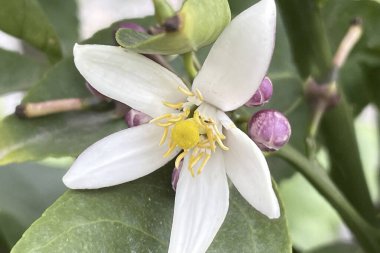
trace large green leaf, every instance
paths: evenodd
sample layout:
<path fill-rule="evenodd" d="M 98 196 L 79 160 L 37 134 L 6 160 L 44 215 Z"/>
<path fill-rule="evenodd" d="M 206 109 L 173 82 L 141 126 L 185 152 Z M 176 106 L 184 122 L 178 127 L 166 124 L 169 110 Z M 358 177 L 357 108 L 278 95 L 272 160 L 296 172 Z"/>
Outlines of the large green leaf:
<path fill-rule="evenodd" d="M 170 185 L 171 169 L 166 168 L 144 178 L 115 187 L 100 190 L 80 191 L 69 191 L 47 210 L 39 220 L 33 224 L 13 249 L 12 253 L 39 252 L 121 252 L 167 252 L 172 216 L 174 195 Z M 286 226 L 284 213 L 279 220 L 270 220 L 250 207 L 235 190 L 231 188 L 229 212 L 225 222 L 208 252 L 292 252 Z"/>
<path fill-rule="evenodd" d="M 210 0 L 206 1 L 200 0 L 187 0 L 178 14 L 180 21 L 180 25 L 178 31 L 173 31 L 165 32 L 155 35 L 150 35 L 133 31 L 128 29 L 122 29 L 117 32 L 116 38 L 119 44 L 129 49 L 140 53 L 153 54 L 163 54 L 165 55 L 185 53 L 191 51 L 195 51 L 204 46 L 213 43 L 229 22 L 231 17 L 229 6 L 227 0 Z"/>
<path fill-rule="evenodd" d="M 12 165 L 0 168 L 0 238 L 4 238 L 4 243 L 10 248 L 20 239 L 22 234 L 30 225 L 34 220 L 38 218 L 45 209 L 54 202 L 54 200 L 64 192 L 64 187 L 61 178 L 66 171 L 60 166 L 48 166 L 40 164 L 32 164 Z"/>
<path fill-rule="evenodd" d="M 14 52 L 7 51 L 0 48 L 0 95 L 6 93 L 14 91 L 18 91 L 23 90 L 33 85 L 40 77 L 43 71 L 44 66 L 39 63 L 32 58 L 27 57 Z"/>
<path fill-rule="evenodd" d="M 76 156 L 92 143 L 104 137 L 125 127 L 124 121 L 115 119 L 113 112 L 104 112 L 82 111 L 84 112 L 67 113 L 34 119 L 20 119 L 15 116 L 11 116 L 4 119 L 0 124 L 0 132 L 5 133 L 0 140 L 0 164 L 4 165 L 8 163 L 42 159 L 51 156 L 57 157 L 66 156 Z M 75 68 L 71 57 L 60 62 L 50 70 L 42 80 L 31 89 L 24 100 L 24 102 L 35 102 L 53 99 L 91 96 L 85 87 L 83 79 Z"/>
<path fill-rule="evenodd" d="M 67 0 L 63 1 L 59 0 L 38 0 L 54 28 L 58 35 L 62 48 L 63 54 L 71 56 L 74 44 L 78 41 L 78 29 L 79 23 L 77 15 L 77 4 L 75 0 Z"/>
<path fill-rule="evenodd" d="M 6 0 L 0 0 L 1 11 L 0 14 L 0 29 L 29 43 L 47 54 L 51 61 L 56 61 L 60 59 L 62 54 L 59 39 L 54 29 L 46 15 L 39 4 L 37 0 L 14 0 L 10 1 Z"/>

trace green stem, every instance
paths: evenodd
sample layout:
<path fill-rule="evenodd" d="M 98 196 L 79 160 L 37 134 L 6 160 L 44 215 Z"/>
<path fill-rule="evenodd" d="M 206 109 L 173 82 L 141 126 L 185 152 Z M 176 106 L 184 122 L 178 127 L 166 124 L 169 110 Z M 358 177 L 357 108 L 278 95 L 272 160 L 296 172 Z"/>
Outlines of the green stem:
<path fill-rule="evenodd" d="M 368 222 L 376 222 L 375 210 L 370 198 L 369 192 L 365 178 L 355 134 L 353 123 L 353 116 L 349 105 L 344 99 L 344 94 L 340 93 L 343 98 L 336 108 L 325 113 L 321 126 L 321 132 L 324 138 L 326 146 L 329 152 L 329 156 L 331 165 L 331 175 L 333 180 L 344 195 L 356 209 Z M 292 51 L 301 76 L 305 79 L 311 76 L 319 83 L 323 83 L 330 78 L 330 72 L 332 67 L 332 57 L 328 41 L 320 11 L 317 1 L 313 0 L 277 0 L 292 47 Z"/>
<path fill-rule="evenodd" d="M 193 58 L 193 54 L 192 52 L 188 52 L 188 53 L 183 54 L 184 66 L 188 74 L 190 79 L 191 79 L 191 83 L 193 81 L 198 72 L 195 66 Z"/>
<path fill-rule="evenodd" d="M 358 241 L 365 251 L 369 253 L 373 253 L 380 252 L 380 231 L 369 225 L 351 205 L 336 187 L 330 179 L 325 171 L 316 164 L 310 161 L 298 151 L 289 145 L 287 145 L 276 153 L 276 154 L 294 165 L 297 170 L 316 188 L 337 211 L 355 236 Z"/>
<path fill-rule="evenodd" d="M 153 0 L 155 11 L 155 16 L 158 23 L 162 24 L 169 18 L 174 16 L 175 14 L 175 12 L 169 3 L 165 0 Z"/>
<path fill-rule="evenodd" d="M 364 174 L 364 169 L 362 164 L 355 132 L 352 111 L 343 94 L 342 95 L 340 103 L 333 109 L 325 113 L 321 128 L 325 143 L 329 154 L 331 166 L 331 170 L 330 174 L 332 179 L 345 196 L 367 221 L 372 222 L 376 222 L 376 212 L 371 200 L 367 183 Z"/>

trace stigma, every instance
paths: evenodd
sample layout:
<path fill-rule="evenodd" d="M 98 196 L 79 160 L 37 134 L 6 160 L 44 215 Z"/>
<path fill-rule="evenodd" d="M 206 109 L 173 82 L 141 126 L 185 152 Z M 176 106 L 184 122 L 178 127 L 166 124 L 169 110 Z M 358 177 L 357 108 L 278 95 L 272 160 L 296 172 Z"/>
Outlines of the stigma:
<path fill-rule="evenodd" d="M 167 142 L 169 147 L 163 157 L 167 157 L 179 148 L 183 151 L 177 157 L 175 161 L 175 167 L 179 168 L 180 162 L 187 156 L 189 156 L 188 169 L 193 176 L 195 176 L 195 170 L 200 175 L 211 156 L 218 148 L 226 151 L 229 149 L 223 143 L 226 137 L 222 134 L 222 124 L 216 118 L 217 109 L 213 106 L 209 105 L 203 101 L 203 97 L 201 93 L 198 89 L 194 92 L 184 87 L 179 87 L 178 90 L 187 96 L 187 101 L 177 103 L 163 102 L 165 106 L 176 110 L 176 112 L 162 115 L 150 121 L 158 126 L 162 127 L 164 132 L 159 145 L 162 145 Z"/>

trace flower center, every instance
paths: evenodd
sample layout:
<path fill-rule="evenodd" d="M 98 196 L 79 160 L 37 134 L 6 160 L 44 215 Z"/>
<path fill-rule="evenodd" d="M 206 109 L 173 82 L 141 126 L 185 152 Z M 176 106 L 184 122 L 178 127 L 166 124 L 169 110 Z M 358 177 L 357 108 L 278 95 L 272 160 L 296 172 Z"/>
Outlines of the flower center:
<path fill-rule="evenodd" d="M 199 90 L 193 92 L 188 89 L 180 86 L 178 90 L 187 95 L 187 102 L 173 103 L 167 102 L 163 102 L 165 106 L 177 110 L 177 113 L 168 113 L 149 121 L 165 129 L 159 145 L 164 144 L 169 138 L 169 148 L 164 157 L 169 156 L 178 147 L 184 151 L 177 156 L 175 163 L 177 169 L 180 163 L 185 156 L 189 155 L 188 164 L 188 169 L 194 177 L 194 169 L 200 174 L 210 158 L 212 153 L 215 152 L 217 146 L 224 150 L 229 150 L 222 142 L 225 138 L 221 131 L 221 124 L 214 120 L 215 115 L 210 116 L 207 110 L 202 111 L 201 108 L 212 109 L 216 112 L 215 108 L 203 103 L 203 97 Z M 194 112 L 191 116 L 192 110 Z M 197 107 L 195 111 L 193 109 Z"/>
<path fill-rule="evenodd" d="M 172 130 L 172 142 L 179 146 L 181 148 L 185 150 L 187 150 L 193 148 L 199 143 L 200 139 L 199 127 L 197 123 L 196 123 L 194 119 L 186 119 L 188 120 L 183 120 L 176 123 L 175 124 Z"/>

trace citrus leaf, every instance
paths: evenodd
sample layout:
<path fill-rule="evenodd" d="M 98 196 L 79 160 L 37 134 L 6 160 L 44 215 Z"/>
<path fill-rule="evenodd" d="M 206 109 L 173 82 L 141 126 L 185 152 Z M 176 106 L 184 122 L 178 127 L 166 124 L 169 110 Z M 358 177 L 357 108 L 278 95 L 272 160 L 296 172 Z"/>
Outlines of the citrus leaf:
<path fill-rule="evenodd" d="M 70 252 L 167 252 L 172 218 L 174 195 L 170 185 L 171 169 L 168 167 L 141 179 L 118 186 L 99 190 L 81 191 L 68 191 L 59 199 L 32 225 L 13 249 L 13 253 L 37 252 L 41 253 L 54 251 L 59 253 Z M 287 231 L 284 213 L 278 220 L 270 220 L 253 209 L 239 194 L 235 189 L 231 189 L 229 212 L 223 225 L 208 252 L 291 252 L 290 240 Z"/>
<path fill-rule="evenodd" d="M 30 163 L 19 165 L 11 165 L 0 168 L 0 237 L 4 238 L 7 247 L 11 248 L 21 237 L 23 232 L 27 229 L 34 220 L 38 218 L 45 209 L 54 202 L 54 200 L 62 194 L 65 188 L 61 179 L 66 170 L 59 166 L 50 166 L 34 163 Z"/>
<path fill-rule="evenodd" d="M 32 58 L 24 56 L 20 54 L 0 49 L 0 95 L 6 93 L 14 91 L 18 91 L 23 90 L 33 85 L 40 77 L 45 67 L 39 63 Z"/>
<path fill-rule="evenodd" d="M 72 55 L 73 49 L 74 44 L 78 41 L 78 33 L 79 21 L 77 15 L 78 10 L 77 8 L 77 4 L 75 0 L 67 0 L 63 1 L 59 0 L 38 0 L 42 8 L 45 12 L 56 32 L 60 40 L 62 50 L 65 55 Z"/>
<path fill-rule="evenodd" d="M 0 124 L 0 132 L 5 133 L 0 140 L 0 165 L 16 162 L 23 162 L 33 160 L 39 160 L 51 156 L 55 157 L 70 156 L 77 156 L 87 147 L 98 140 L 114 132 L 126 127 L 124 122 L 115 118 L 114 113 L 108 111 L 102 112 L 86 111 L 78 112 L 66 113 L 33 119 L 20 119 L 15 116 L 10 116 L 4 119 Z M 90 96 L 89 92 L 85 87 L 83 79 L 75 68 L 72 57 L 63 60 L 50 69 L 43 79 L 32 88 L 25 97 L 24 102 L 36 102 L 64 98 L 82 98 Z"/>
<path fill-rule="evenodd" d="M 61 48 L 58 36 L 46 15 L 37 0 L 14 0 L 10 1 L 6 0 L 0 0 L 1 11 L 0 14 L 0 29 L 7 33 L 23 40 L 29 43 L 35 47 L 46 53 L 51 61 L 54 62 L 58 61 L 62 55 Z"/>

